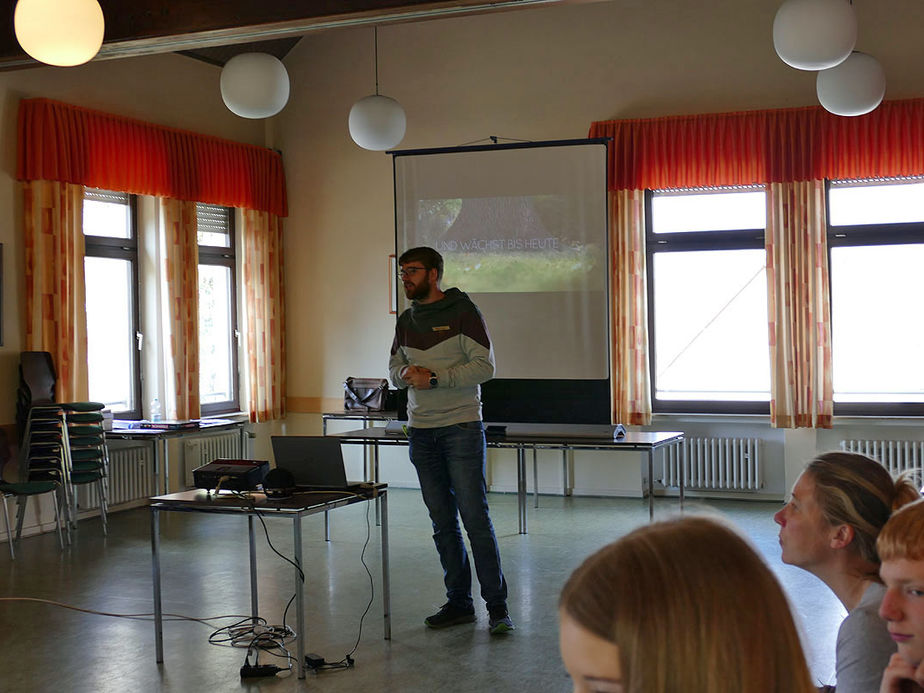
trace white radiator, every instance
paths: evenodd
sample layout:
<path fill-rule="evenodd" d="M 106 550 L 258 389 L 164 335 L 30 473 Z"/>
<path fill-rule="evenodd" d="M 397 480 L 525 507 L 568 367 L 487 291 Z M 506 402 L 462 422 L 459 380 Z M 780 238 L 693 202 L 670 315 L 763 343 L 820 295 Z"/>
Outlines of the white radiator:
<path fill-rule="evenodd" d="M 856 452 L 877 460 L 889 470 L 891 474 L 896 475 L 911 470 L 920 470 L 924 464 L 924 441 L 896 440 L 877 440 L 858 439 L 854 440 L 841 440 L 840 445 L 842 450 L 850 452 Z"/>
<path fill-rule="evenodd" d="M 185 440 L 183 448 L 185 473 L 185 482 L 187 487 L 194 487 L 192 471 L 198 467 L 209 463 L 218 458 L 246 458 L 246 454 L 241 448 L 241 437 L 239 431 L 230 432 L 208 437 L 198 437 Z"/>
<path fill-rule="evenodd" d="M 146 499 L 155 495 L 155 481 L 153 476 L 152 451 L 150 446 L 109 448 L 109 476 L 108 483 L 110 508 L 123 504 Z M 93 483 L 78 487 L 78 503 L 81 510 L 99 508 L 98 484 Z"/>
<path fill-rule="evenodd" d="M 705 438 L 685 438 L 682 444 L 669 446 L 664 450 L 662 483 L 667 487 L 679 487 L 681 467 L 683 463 L 685 490 L 758 491 L 763 485 L 762 466 L 760 458 L 760 438 L 737 438 L 709 437 Z"/>

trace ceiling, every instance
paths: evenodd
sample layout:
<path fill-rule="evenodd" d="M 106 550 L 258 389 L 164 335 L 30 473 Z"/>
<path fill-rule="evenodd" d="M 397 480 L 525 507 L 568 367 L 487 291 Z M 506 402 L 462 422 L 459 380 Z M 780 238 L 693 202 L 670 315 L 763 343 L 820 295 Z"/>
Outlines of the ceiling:
<path fill-rule="evenodd" d="M 106 21 L 105 40 L 96 60 L 110 59 L 155 53 L 178 52 L 219 66 L 240 52 L 261 51 L 283 58 L 303 34 L 311 31 L 351 25 L 414 21 L 440 16 L 476 13 L 565 2 L 570 0 L 195 0 L 99 0 Z M 10 2 L 0 30 L 0 69 L 15 69 L 40 65 L 21 50 L 13 31 L 14 2 Z"/>

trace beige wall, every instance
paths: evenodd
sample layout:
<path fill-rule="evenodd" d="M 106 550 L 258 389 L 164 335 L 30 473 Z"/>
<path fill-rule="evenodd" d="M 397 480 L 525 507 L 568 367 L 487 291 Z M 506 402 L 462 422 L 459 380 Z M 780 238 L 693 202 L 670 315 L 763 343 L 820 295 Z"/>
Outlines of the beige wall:
<path fill-rule="evenodd" d="M 2 298 L 3 345 L 0 351 L 0 425 L 12 424 L 15 418 L 15 396 L 19 353 L 23 348 L 23 290 L 22 207 L 20 185 L 15 179 L 17 140 L 16 126 L 18 103 L 21 98 L 43 97 L 178 128 L 187 129 L 253 144 L 262 144 L 264 140 L 264 123 L 240 119 L 225 108 L 220 97 L 218 68 L 179 55 L 170 54 L 95 63 L 75 68 L 39 68 L 0 73 L 0 239 L 3 249 Z"/>

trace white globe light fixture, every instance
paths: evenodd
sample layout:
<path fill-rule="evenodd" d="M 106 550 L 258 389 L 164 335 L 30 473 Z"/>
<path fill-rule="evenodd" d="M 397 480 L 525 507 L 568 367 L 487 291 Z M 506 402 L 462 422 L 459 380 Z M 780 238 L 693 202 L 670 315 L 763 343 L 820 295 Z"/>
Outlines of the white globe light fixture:
<path fill-rule="evenodd" d="M 103 13 L 97 0 L 19 0 L 14 10 L 14 29 L 17 40 L 25 52 L 38 61 L 55 66 L 73 66 L 85 63 L 97 54 L 103 42 L 105 25 Z"/>
<path fill-rule="evenodd" d="M 363 98 L 356 102 L 351 109 L 348 123 L 351 136 L 355 143 L 366 150 L 383 151 L 394 147 L 402 141 L 406 130 L 406 117 L 404 109 L 396 100 L 386 96 L 375 94 Z"/>
<path fill-rule="evenodd" d="M 379 94 L 377 62 L 377 28 L 374 26 L 375 52 L 375 94 L 367 96 L 357 101 L 351 108 L 348 120 L 349 131 L 354 142 L 362 148 L 373 151 L 383 151 L 395 147 L 403 140 L 406 130 L 406 114 L 399 102 L 392 98 Z"/>
<path fill-rule="evenodd" d="M 832 68 L 819 72 L 816 81 L 816 89 L 819 101 L 824 108 L 834 114 L 844 116 L 857 116 L 866 114 L 878 107 L 885 95 L 886 84 L 885 73 L 880 63 L 874 57 L 855 50 L 844 62 Z"/>
<path fill-rule="evenodd" d="M 853 9 L 848 0 L 786 0 L 776 14 L 773 25 L 773 43 L 778 56 L 786 63 L 795 68 L 805 70 L 822 70 L 832 68 L 847 59 L 856 44 L 857 34 L 857 20 Z"/>
<path fill-rule="evenodd" d="M 254 119 L 267 118 L 280 112 L 288 101 L 290 89 L 289 79 L 285 66 L 274 56 L 264 53 L 245 53 L 234 56 L 226 63 L 221 72 L 220 85 L 222 98 L 227 108 L 237 115 L 245 118 Z"/>

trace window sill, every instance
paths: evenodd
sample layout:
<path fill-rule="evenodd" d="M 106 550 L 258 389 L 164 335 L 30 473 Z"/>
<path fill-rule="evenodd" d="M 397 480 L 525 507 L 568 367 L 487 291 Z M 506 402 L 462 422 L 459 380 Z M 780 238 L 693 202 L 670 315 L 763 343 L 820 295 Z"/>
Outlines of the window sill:
<path fill-rule="evenodd" d="M 711 413 L 654 413 L 652 419 L 652 425 L 668 424 L 673 425 L 685 422 L 700 424 L 709 423 L 734 424 L 763 424 L 770 425 L 770 416 L 765 414 L 733 414 Z M 896 426 L 909 426 L 920 427 L 924 418 L 920 416 L 846 415 L 835 415 L 833 420 L 834 428 L 845 426 L 856 426 L 876 424 L 884 424 Z"/>
<path fill-rule="evenodd" d="M 211 414 L 201 416 L 201 419 L 223 419 L 235 422 L 249 422 L 249 415 L 247 412 L 239 411 L 232 412 Z"/>

